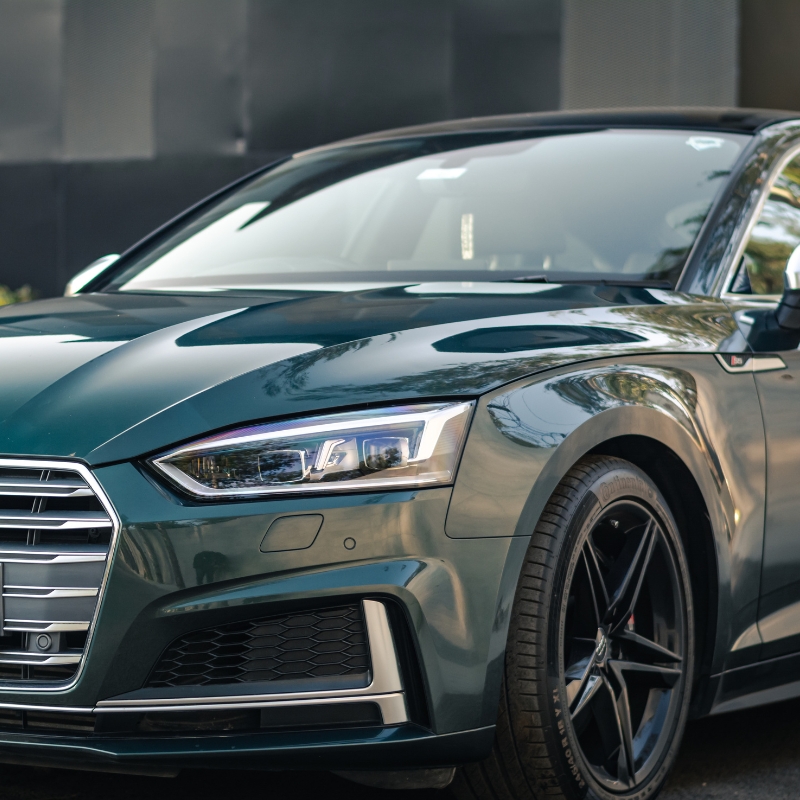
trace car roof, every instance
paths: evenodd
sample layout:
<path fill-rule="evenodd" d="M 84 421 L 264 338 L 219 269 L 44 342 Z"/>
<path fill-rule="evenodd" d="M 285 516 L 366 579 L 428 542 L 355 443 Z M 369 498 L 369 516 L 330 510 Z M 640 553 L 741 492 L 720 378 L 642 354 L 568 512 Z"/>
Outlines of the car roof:
<path fill-rule="evenodd" d="M 424 137 L 462 133 L 519 130 L 532 130 L 625 127 L 694 129 L 745 134 L 754 134 L 763 128 L 778 122 L 800 119 L 800 112 L 741 108 L 648 108 L 564 111 L 469 118 L 387 130 L 351 138 L 325 146 L 324 148 L 392 139 Z"/>

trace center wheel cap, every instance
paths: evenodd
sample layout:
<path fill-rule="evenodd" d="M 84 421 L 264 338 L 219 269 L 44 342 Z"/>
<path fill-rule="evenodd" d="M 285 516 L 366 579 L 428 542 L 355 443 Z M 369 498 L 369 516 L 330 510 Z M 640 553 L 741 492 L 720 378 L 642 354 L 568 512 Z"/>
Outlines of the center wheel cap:
<path fill-rule="evenodd" d="M 596 635 L 595 663 L 599 666 L 604 666 L 608 652 L 608 640 L 606 634 L 602 628 L 599 628 Z"/>

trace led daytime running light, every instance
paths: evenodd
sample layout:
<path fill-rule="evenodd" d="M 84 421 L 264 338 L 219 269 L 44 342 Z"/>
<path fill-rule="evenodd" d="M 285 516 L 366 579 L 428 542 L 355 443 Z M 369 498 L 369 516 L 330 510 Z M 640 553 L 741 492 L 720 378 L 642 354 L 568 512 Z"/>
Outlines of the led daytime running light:
<path fill-rule="evenodd" d="M 446 484 L 452 482 L 474 402 L 430 404 L 337 414 L 286 422 L 262 424 L 215 435 L 175 449 L 151 460 L 151 465 L 171 481 L 194 496 L 207 499 L 293 493 L 356 491 Z"/>

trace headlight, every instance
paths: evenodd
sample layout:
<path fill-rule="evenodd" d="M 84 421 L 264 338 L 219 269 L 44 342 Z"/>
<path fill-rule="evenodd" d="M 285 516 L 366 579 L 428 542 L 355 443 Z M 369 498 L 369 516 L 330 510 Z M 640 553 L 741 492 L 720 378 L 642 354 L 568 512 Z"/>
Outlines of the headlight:
<path fill-rule="evenodd" d="M 452 481 L 474 402 L 418 405 L 345 413 L 248 427 L 216 435 L 175 449 L 151 460 L 152 465 L 171 480 L 192 494 L 203 498 L 252 496 L 274 494 L 367 490 L 447 484 Z"/>

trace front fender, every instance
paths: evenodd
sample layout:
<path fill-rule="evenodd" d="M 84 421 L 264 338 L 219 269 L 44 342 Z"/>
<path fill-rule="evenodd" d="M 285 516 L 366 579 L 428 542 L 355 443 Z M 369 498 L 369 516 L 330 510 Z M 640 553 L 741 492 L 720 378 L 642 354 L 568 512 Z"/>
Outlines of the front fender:
<path fill-rule="evenodd" d="M 753 376 L 727 374 L 710 355 L 683 355 L 625 359 L 562 369 L 512 384 L 483 397 L 479 402 L 452 497 L 446 523 L 447 535 L 454 538 L 495 537 L 529 537 L 554 489 L 575 462 L 588 453 L 617 438 L 635 436 L 653 440 L 670 449 L 690 471 L 702 495 L 713 531 L 718 585 L 718 614 L 711 673 L 721 672 L 732 649 L 751 643 L 747 634 L 755 622 L 759 589 L 765 487 L 764 432 Z M 501 660 L 507 635 L 509 611 L 524 556 L 520 548 L 512 548 L 496 606 L 491 652 Z M 499 689 L 499 667 L 496 663 L 488 673 Z"/>

